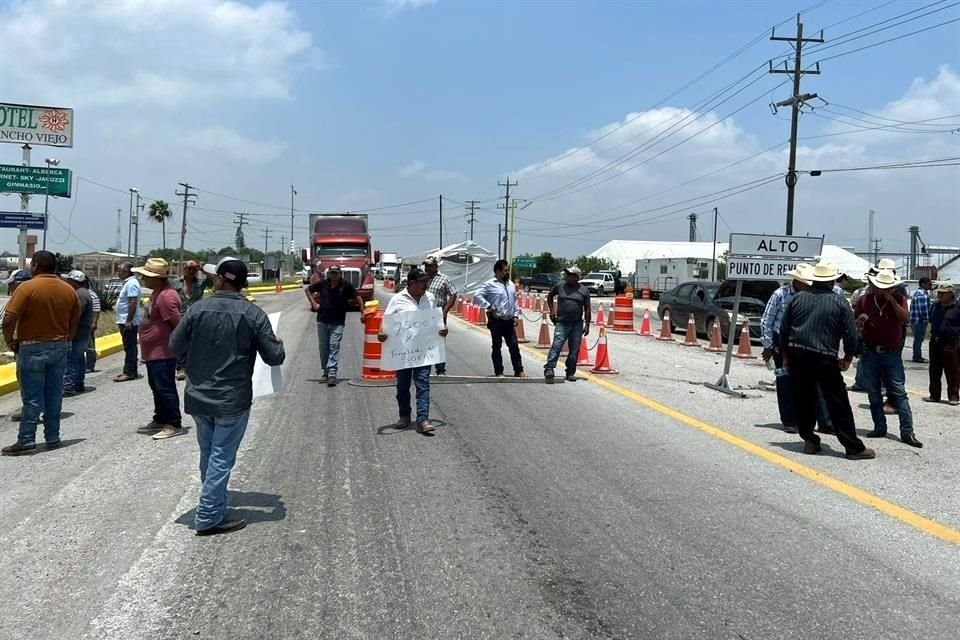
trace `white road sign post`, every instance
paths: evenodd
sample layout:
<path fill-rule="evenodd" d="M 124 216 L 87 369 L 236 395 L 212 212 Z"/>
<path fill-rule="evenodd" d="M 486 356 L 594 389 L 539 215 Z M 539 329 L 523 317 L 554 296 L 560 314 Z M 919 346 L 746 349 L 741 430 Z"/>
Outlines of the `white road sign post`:
<path fill-rule="evenodd" d="M 734 389 L 730 381 L 730 371 L 734 341 L 739 325 L 739 313 L 743 280 L 769 280 L 782 282 L 790 277 L 786 275 L 797 263 L 815 261 L 822 251 L 823 237 L 778 236 L 759 234 L 742 234 L 732 233 L 730 237 L 727 264 L 727 279 L 736 280 L 735 298 L 731 318 L 723 373 L 716 384 L 705 383 L 709 388 L 742 398 L 746 395 Z"/>

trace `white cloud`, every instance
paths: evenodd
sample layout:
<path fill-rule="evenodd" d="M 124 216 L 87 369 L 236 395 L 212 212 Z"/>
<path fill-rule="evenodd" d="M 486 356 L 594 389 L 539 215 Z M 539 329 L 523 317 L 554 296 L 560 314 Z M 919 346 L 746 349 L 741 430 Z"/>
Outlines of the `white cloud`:
<path fill-rule="evenodd" d="M 392 16 L 407 10 L 416 10 L 428 6 L 436 4 L 437 0 L 383 0 L 382 5 L 382 12 L 388 16 Z"/>
<path fill-rule="evenodd" d="M 397 172 L 397 176 L 409 178 L 418 177 L 430 182 L 440 182 L 463 179 L 460 173 L 454 171 L 435 169 L 430 169 L 425 162 L 418 160 L 414 160 L 400 168 Z"/>
<path fill-rule="evenodd" d="M 268 2 L 252 6 L 231 0 L 208 0 L 172 1 L 116 0 L 101 2 L 94 0 L 20 0 L 0 11 L 0 38 L 6 51 L 17 51 L 17 58 L 30 64 L 7 64 L 0 67 L 0 82 L 18 99 L 53 102 L 76 107 L 116 106 L 177 107 L 233 98 L 287 98 L 295 72 L 304 67 L 322 67 L 322 53 L 313 46 L 311 35 L 298 26 L 296 16 L 286 3 Z"/>
<path fill-rule="evenodd" d="M 286 150 L 286 144 L 274 139 L 268 140 L 256 140 L 243 135 L 233 130 L 222 127 L 210 127 L 188 132 L 180 136 L 181 142 L 185 147 L 207 153 L 216 154 L 219 159 L 243 162 L 250 164 L 265 164 L 277 159 Z"/>
<path fill-rule="evenodd" d="M 787 145 L 771 149 L 778 137 L 761 141 L 750 131 L 757 118 L 767 117 L 759 108 L 722 121 L 717 113 L 698 114 L 671 106 L 628 114 L 624 118 L 585 133 L 585 143 L 603 135 L 603 139 L 580 150 L 574 148 L 508 174 L 519 178 L 518 196 L 536 200 L 520 220 L 520 250 L 548 249 L 565 256 L 588 251 L 611 239 L 687 239 L 687 215 L 695 210 L 706 214 L 716 204 L 726 222 L 736 231 L 783 233 L 786 199 L 782 176 L 767 185 L 713 203 L 697 197 L 786 172 Z M 917 224 L 944 243 L 960 244 L 960 228 L 952 220 L 960 206 L 960 169 L 937 169 L 827 173 L 819 177 L 801 175 L 796 204 L 796 233 L 826 234 L 828 242 L 866 247 L 866 211 L 876 209 L 885 249 L 898 250 L 907 244 L 906 226 Z M 852 127 L 805 115 L 801 122 L 801 137 L 807 136 L 798 149 L 798 169 L 805 170 L 865 166 L 901 161 L 957 156 L 960 137 L 941 131 L 934 133 L 897 132 L 883 129 L 831 136 Z M 884 118 L 909 121 L 960 114 L 960 75 L 943 66 L 933 78 L 918 78 L 904 90 L 904 96 L 885 105 L 857 103 L 854 97 L 836 101 Z M 702 238 L 712 233 L 709 214 L 699 223 Z M 789 124 L 784 123 L 781 141 L 787 140 Z M 957 123 L 960 116 L 937 122 Z M 721 225 L 721 237 L 730 231 Z M 667 151 L 686 137 L 690 139 Z M 858 128 L 871 126 L 854 122 Z"/>

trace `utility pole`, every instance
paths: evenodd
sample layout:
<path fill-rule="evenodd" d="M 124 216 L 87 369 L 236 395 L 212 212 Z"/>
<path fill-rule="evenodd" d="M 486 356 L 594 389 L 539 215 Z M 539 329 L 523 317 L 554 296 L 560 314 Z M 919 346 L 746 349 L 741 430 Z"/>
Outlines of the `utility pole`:
<path fill-rule="evenodd" d="M 689 242 L 696 242 L 697 238 L 697 213 L 692 213 L 688 216 L 689 224 Z"/>
<path fill-rule="evenodd" d="M 122 209 L 118 207 L 117 212 L 117 221 L 116 232 L 115 247 L 118 252 L 122 251 Z"/>
<path fill-rule="evenodd" d="M 267 259 L 270 235 L 272 233 L 270 228 L 265 227 L 263 232 L 264 240 L 263 269 L 262 278 L 266 281 Z"/>
<path fill-rule="evenodd" d="M 503 237 L 502 232 L 502 225 L 498 223 L 497 237 L 498 241 L 498 254 L 500 250 L 500 248 L 499 243 L 501 238 Z"/>
<path fill-rule="evenodd" d="M 465 208 L 469 213 L 469 240 L 473 242 L 474 234 L 475 212 L 480 201 L 472 200 L 468 200 L 465 204 Z"/>
<path fill-rule="evenodd" d="M 183 198 L 182 222 L 179 252 L 179 265 L 181 276 L 183 272 L 184 258 L 184 250 L 185 238 L 187 227 L 186 221 L 187 215 L 187 209 L 189 204 L 196 204 L 197 199 L 197 195 L 189 192 L 192 187 L 187 183 L 178 183 L 183 189 L 182 193 L 178 191 L 174 194 Z"/>
<path fill-rule="evenodd" d="M 439 244 L 438 246 L 441 250 L 444 246 L 443 237 L 443 197 L 441 193 L 439 196 Z"/>
<path fill-rule="evenodd" d="M 19 260 L 18 264 L 20 269 L 26 269 L 27 236 L 27 232 L 26 228 L 20 228 L 18 234 Z M 30 166 L 31 152 L 31 146 L 25 143 L 22 147 L 22 162 L 23 166 Z M 26 214 L 29 212 L 29 205 L 30 195 L 25 193 L 20 193 L 21 204 L 20 209 L 21 213 Z"/>
<path fill-rule="evenodd" d="M 876 265 L 879 261 L 879 252 L 881 244 L 882 238 L 876 238 L 872 240 L 873 244 L 872 248 L 873 254 L 873 264 Z"/>
<path fill-rule="evenodd" d="M 874 238 L 874 226 L 875 210 L 870 209 L 868 213 L 868 241 L 867 250 L 868 254 L 873 250 Z M 873 262 L 876 264 L 876 261 Z"/>
<path fill-rule="evenodd" d="M 291 194 L 291 237 L 290 235 L 291 242 L 293 241 L 295 229 L 294 228 L 294 198 L 297 194 L 293 184 L 290 186 Z M 290 252 L 291 256 L 290 261 L 291 275 L 293 272 L 293 264 L 294 250 L 291 245 Z"/>
<path fill-rule="evenodd" d="M 820 75 L 819 62 L 815 69 L 803 70 L 801 65 L 802 49 L 805 43 L 824 43 L 822 29 L 818 38 L 803 38 L 803 26 L 798 13 L 797 18 L 797 32 L 795 36 L 789 37 L 777 37 L 773 28 L 770 40 L 777 41 L 790 42 L 794 48 L 794 62 L 793 69 L 789 69 L 785 60 L 783 69 L 774 69 L 771 60 L 769 73 L 776 74 L 788 74 L 793 76 L 793 89 L 791 98 L 777 103 L 773 106 L 774 112 L 777 107 L 791 106 L 791 130 L 788 172 L 785 179 L 787 192 L 786 235 L 793 235 L 795 191 L 797 181 L 796 164 L 796 157 L 800 108 L 805 102 L 818 97 L 816 93 L 800 95 L 800 85 L 802 76 L 807 74 Z"/>
<path fill-rule="evenodd" d="M 132 256 L 132 235 L 134 211 L 134 194 L 139 192 L 137 188 L 129 188 L 130 198 L 128 213 L 128 236 L 127 249 L 126 253 L 128 258 Z"/>
<path fill-rule="evenodd" d="M 718 208 L 714 206 L 713 237 L 712 257 L 711 268 L 711 281 L 716 281 L 716 260 L 717 238 Z"/>
<path fill-rule="evenodd" d="M 242 227 L 250 222 L 244 218 L 250 214 L 243 212 L 234 212 L 239 217 L 233 221 L 237 225 L 237 229 L 235 237 L 235 245 L 238 250 L 245 248 L 245 240 Z"/>
<path fill-rule="evenodd" d="M 498 182 L 498 186 L 506 187 L 503 206 L 498 205 L 498 208 L 504 208 L 504 217 L 502 243 L 503 247 L 502 252 L 504 259 L 506 258 L 508 249 L 506 232 L 509 227 L 510 199 L 510 186 L 518 186 L 518 182 L 515 181 L 511 183 L 509 175 L 505 183 Z"/>

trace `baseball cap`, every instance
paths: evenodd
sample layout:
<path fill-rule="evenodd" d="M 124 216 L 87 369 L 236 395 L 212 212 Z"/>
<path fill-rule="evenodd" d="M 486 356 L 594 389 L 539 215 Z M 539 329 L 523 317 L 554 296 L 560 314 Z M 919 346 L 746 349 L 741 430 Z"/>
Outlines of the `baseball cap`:
<path fill-rule="evenodd" d="M 439 262 L 437 258 L 434 256 L 429 256 L 424 260 L 423 264 L 426 265 L 438 266 Z"/>
<path fill-rule="evenodd" d="M 429 278 L 421 269 L 414 267 L 408 272 L 407 279 L 408 282 L 412 282 L 426 280 Z"/>
<path fill-rule="evenodd" d="M 342 272 L 340 265 L 336 264 L 334 264 L 327 268 L 327 272 L 333 271 L 338 272 Z"/>
<path fill-rule="evenodd" d="M 208 263 L 203 266 L 203 270 L 205 274 L 219 276 L 241 287 L 241 288 L 246 286 L 248 272 L 246 264 L 236 258 L 227 256 L 221 259 L 215 265 Z"/>
<path fill-rule="evenodd" d="M 83 272 L 79 270 L 73 270 L 68 273 L 61 276 L 63 279 L 72 280 L 82 284 L 86 282 L 87 278 Z"/>
<path fill-rule="evenodd" d="M 936 289 L 936 293 L 949 293 L 955 291 L 955 285 L 948 281 L 944 281 L 939 283 Z"/>
<path fill-rule="evenodd" d="M 580 268 L 574 265 L 564 268 L 564 273 L 574 275 L 581 276 L 582 272 Z"/>
<path fill-rule="evenodd" d="M 9 277 L 7 279 L 0 281 L 4 284 L 8 285 L 14 283 L 21 283 L 29 280 L 33 277 L 29 271 L 22 269 L 17 269 L 10 273 Z"/>

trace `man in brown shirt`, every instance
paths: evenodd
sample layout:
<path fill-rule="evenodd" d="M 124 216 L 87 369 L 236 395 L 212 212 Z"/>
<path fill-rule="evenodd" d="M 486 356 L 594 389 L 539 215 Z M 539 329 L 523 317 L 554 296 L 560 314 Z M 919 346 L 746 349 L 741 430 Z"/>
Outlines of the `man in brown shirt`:
<path fill-rule="evenodd" d="M 23 404 L 23 413 L 16 443 L 1 449 L 2 455 L 16 456 L 32 453 L 36 448 L 35 439 L 40 414 L 44 414 L 44 437 L 47 450 L 60 447 L 60 416 L 62 405 L 63 379 L 70 349 L 70 342 L 76 333 L 80 318 L 80 304 L 74 289 L 57 277 L 55 255 L 47 251 L 39 251 L 33 256 L 31 269 L 33 278 L 19 286 L 5 309 L 3 327 L 4 339 L 17 356 L 17 373 Z"/>

